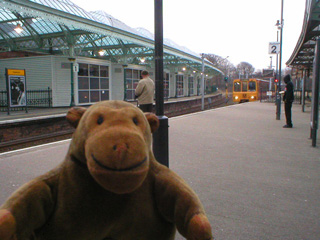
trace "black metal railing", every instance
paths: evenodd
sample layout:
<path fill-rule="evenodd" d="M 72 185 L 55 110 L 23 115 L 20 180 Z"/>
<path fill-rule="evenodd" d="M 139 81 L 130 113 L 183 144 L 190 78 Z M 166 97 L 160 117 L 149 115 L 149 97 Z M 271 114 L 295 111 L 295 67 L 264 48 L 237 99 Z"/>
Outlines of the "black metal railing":
<path fill-rule="evenodd" d="M 267 102 L 275 102 L 275 91 L 261 91 L 260 94 L 260 101 Z M 294 102 L 296 103 L 300 103 L 301 105 L 302 99 L 302 90 L 294 90 Z M 311 101 L 312 93 L 312 91 L 310 90 L 306 90 L 305 93 L 305 100 L 307 101 Z M 282 94 L 281 98 L 283 96 Z"/>
<path fill-rule="evenodd" d="M 48 87 L 47 89 L 31 90 L 27 90 L 27 107 L 30 108 L 48 108 L 52 107 L 52 89 Z M 2 90 L 1 92 L 0 90 L 0 111 L 3 112 L 7 111 L 8 105 L 7 92 L 6 90 Z M 10 111 L 17 111 L 22 110 L 25 108 L 23 107 L 12 107 L 11 106 Z"/>

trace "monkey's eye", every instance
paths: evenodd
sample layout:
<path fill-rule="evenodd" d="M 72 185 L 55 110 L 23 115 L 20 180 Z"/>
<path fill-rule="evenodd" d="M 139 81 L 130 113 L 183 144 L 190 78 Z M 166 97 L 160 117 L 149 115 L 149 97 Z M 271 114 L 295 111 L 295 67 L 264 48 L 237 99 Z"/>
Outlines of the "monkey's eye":
<path fill-rule="evenodd" d="M 139 122 L 137 118 L 135 117 L 132 119 L 135 125 L 138 125 Z"/>
<path fill-rule="evenodd" d="M 97 120 L 97 124 L 100 125 L 102 124 L 104 120 L 103 116 L 99 116 Z"/>

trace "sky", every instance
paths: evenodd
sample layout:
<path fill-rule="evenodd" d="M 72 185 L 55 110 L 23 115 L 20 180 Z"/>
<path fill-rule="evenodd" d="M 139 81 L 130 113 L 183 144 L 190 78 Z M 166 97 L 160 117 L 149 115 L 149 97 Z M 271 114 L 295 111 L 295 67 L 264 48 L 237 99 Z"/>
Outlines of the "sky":
<path fill-rule="evenodd" d="M 275 24 L 281 17 L 281 0 L 229 0 L 225 1 L 217 0 L 163 0 L 163 32 L 164 38 L 169 38 L 180 46 L 184 46 L 196 53 L 209 53 L 218 55 L 225 58 L 229 55 L 228 60 L 235 66 L 241 62 L 249 62 L 256 70 L 270 67 L 271 63 L 270 57 L 272 56 L 272 67 L 276 65 L 276 55 L 269 55 L 269 42 L 277 42 L 277 28 Z M 102 10 L 123 22 L 132 28 L 142 27 L 154 33 L 154 0 L 70 0 L 74 3 L 88 11 Z M 286 66 L 285 64 L 289 59 L 294 50 L 302 29 L 305 7 L 305 0 L 283 0 L 283 13 L 284 25 L 283 29 L 282 62 L 282 69 Z"/>

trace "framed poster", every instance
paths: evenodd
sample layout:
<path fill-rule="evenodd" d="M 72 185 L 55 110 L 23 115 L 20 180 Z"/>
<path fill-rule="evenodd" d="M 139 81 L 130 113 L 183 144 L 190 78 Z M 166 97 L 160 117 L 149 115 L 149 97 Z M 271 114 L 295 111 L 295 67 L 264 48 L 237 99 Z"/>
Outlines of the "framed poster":
<path fill-rule="evenodd" d="M 26 88 L 26 81 L 25 70 L 11 69 L 7 69 L 7 81 L 8 99 L 8 103 L 10 107 L 25 107 L 27 102 L 27 98 L 26 93 L 27 89 Z"/>

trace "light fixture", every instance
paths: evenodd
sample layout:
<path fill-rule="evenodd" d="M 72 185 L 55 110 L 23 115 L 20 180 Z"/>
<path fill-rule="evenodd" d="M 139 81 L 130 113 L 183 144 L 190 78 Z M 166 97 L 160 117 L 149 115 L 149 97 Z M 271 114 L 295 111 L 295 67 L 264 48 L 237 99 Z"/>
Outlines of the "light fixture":
<path fill-rule="evenodd" d="M 145 58 L 141 58 L 140 61 L 141 63 L 145 63 Z"/>
<path fill-rule="evenodd" d="M 282 23 L 281 25 L 280 20 L 277 20 L 277 23 L 274 25 L 280 30 L 282 27 Z"/>
<path fill-rule="evenodd" d="M 195 69 L 193 72 L 194 73 L 196 73 Z"/>
<path fill-rule="evenodd" d="M 183 67 L 182 70 L 185 71 L 186 71 L 186 67 Z"/>
<path fill-rule="evenodd" d="M 105 50 L 102 49 L 98 52 L 100 56 L 103 56 L 105 54 Z"/>
<path fill-rule="evenodd" d="M 23 28 L 22 28 L 20 23 L 18 23 L 16 27 L 14 29 L 19 35 L 23 30 Z"/>

